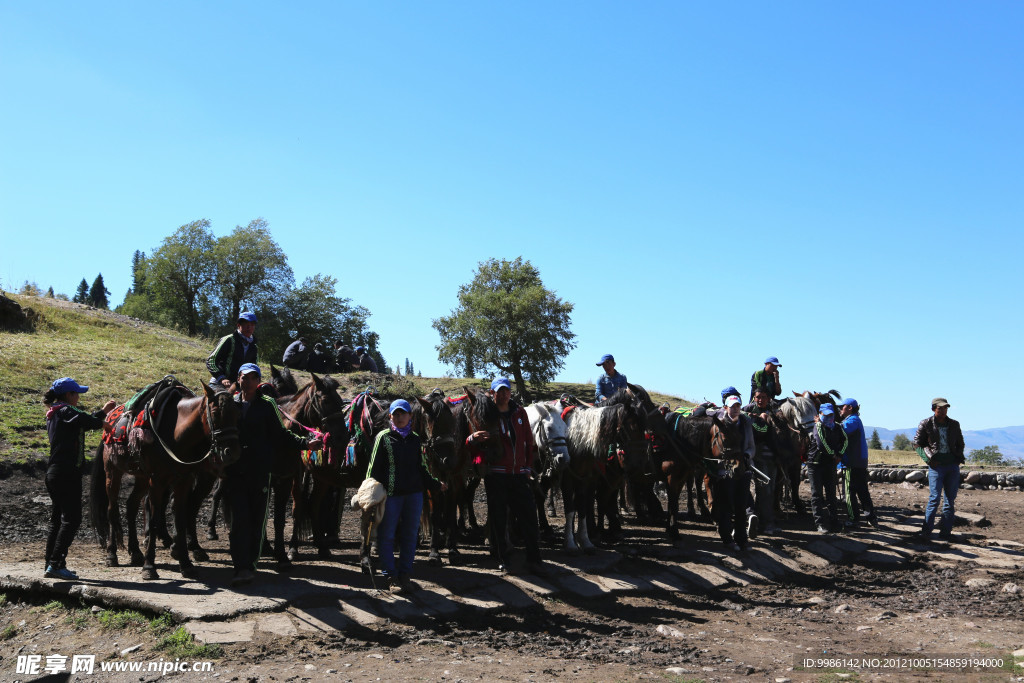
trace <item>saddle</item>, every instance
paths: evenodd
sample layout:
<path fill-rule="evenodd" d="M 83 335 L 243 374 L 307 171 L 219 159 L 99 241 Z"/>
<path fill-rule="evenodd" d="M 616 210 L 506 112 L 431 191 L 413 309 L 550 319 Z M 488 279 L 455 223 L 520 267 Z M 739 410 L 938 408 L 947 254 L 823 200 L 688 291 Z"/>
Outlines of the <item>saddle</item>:
<path fill-rule="evenodd" d="M 165 407 L 172 402 L 175 407 L 182 396 L 190 393 L 174 376 L 168 375 L 158 382 L 148 385 L 136 394 L 124 404 L 116 407 L 104 420 L 113 428 L 104 435 L 103 440 L 113 455 L 120 457 L 128 456 L 132 460 L 139 460 L 144 446 L 154 443 L 156 425 L 154 421 L 159 414 L 166 413 Z"/>

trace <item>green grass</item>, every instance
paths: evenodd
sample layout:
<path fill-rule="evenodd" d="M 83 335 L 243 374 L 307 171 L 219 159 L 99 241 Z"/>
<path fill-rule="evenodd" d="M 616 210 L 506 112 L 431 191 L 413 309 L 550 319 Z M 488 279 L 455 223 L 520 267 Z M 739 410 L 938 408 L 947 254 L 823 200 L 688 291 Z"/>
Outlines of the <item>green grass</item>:
<path fill-rule="evenodd" d="M 109 610 L 99 613 L 98 620 L 105 629 L 117 630 L 121 630 L 129 628 L 144 628 L 148 627 L 150 623 L 150 619 L 138 612 L 133 610 L 128 610 L 112 611 Z"/>
<path fill-rule="evenodd" d="M 160 634 L 171 630 L 173 623 L 170 614 L 166 613 L 154 618 L 149 621 L 149 630 L 155 634 Z"/>
<path fill-rule="evenodd" d="M 17 633 L 17 628 L 13 625 L 9 625 L 0 631 L 0 642 L 8 640 L 14 637 Z"/>
<path fill-rule="evenodd" d="M 90 609 L 77 609 L 73 610 L 70 610 L 65 622 L 77 629 L 81 629 L 86 627 L 90 624 L 92 617 L 92 613 Z"/>
<path fill-rule="evenodd" d="M 6 605 L 8 601 L 7 596 L 5 593 L 0 593 L 0 608 L 2 608 Z"/>
<path fill-rule="evenodd" d="M 62 602 L 54 600 L 43 605 L 41 608 L 42 611 L 47 612 L 63 608 L 64 606 Z"/>
<path fill-rule="evenodd" d="M 123 403 L 145 386 L 171 373 L 197 393 L 209 376 L 204 362 L 216 342 L 203 338 L 191 338 L 179 332 L 137 321 L 128 324 L 109 312 L 59 302 L 50 299 L 7 294 L 24 307 L 32 307 L 41 317 L 35 333 L 0 332 L 0 462 L 23 463 L 49 453 L 42 396 L 54 379 L 68 375 L 91 388 L 80 404 L 85 410 L 95 410 L 110 399 Z M 379 390 L 402 396 L 424 395 L 437 386 L 450 395 L 463 393 L 463 387 L 478 388 L 490 386 L 482 379 L 408 377 L 396 376 L 381 387 L 381 377 L 358 372 L 338 375 L 342 396 L 353 396 L 371 383 Z M 593 400 L 594 384 L 552 382 L 533 399 L 548 400 L 567 392 L 587 401 Z M 673 408 L 681 404 L 692 405 L 678 397 L 651 391 L 651 398 L 658 404 L 667 400 Z M 98 430 L 86 434 L 86 453 L 94 450 L 101 436 Z M 308 381 L 308 373 L 295 372 L 300 387 Z M 262 358 L 263 370 L 269 370 L 270 361 Z"/>
<path fill-rule="evenodd" d="M 210 659 L 222 656 L 223 652 L 222 648 L 216 645 L 209 645 L 197 643 L 192 635 L 184 627 L 180 627 L 162 639 L 156 649 L 168 652 L 168 656 L 183 659 Z"/>

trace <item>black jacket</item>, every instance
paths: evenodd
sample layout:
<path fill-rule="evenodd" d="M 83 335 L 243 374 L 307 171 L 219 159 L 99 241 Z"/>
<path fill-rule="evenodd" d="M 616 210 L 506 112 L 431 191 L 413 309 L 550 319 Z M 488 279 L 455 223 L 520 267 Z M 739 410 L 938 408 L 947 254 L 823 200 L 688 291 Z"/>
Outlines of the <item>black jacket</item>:
<path fill-rule="evenodd" d="M 244 338 L 236 331 L 231 334 L 222 338 L 207 360 L 207 367 L 214 379 L 219 381 L 225 378 L 233 382 L 237 379 L 240 366 L 246 363 L 256 363 L 258 352 L 255 337 L 244 352 L 245 343 Z"/>
<path fill-rule="evenodd" d="M 819 465 L 826 464 L 835 465 L 845 452 L 848 446 L 848 437 L 840 424 L 836 423 L 834 427 L 828 428 L 822 422 L 818 422 L 812 427 L 809 442 L 807 463 Z"/>
<path fill-rule="evenodd" d="M 420 493 L 427 489 L 436 489 L 439 485 L 427 469 L 420 438 L 415 432 L 411 432 L 407 437 L 403 437 L 394 430 L 389 428 L 379 433 L 376 437 L 367 474 L 367 478 L 373 478 L 382 484 L 390 496 Z"/>
<path fill-rule="evenodd" d="M 920 422 L 914 441 L 916 446 L 924 449 L 928 456 L 930 466 L 942 466 L 965 463 L 964 457 L 965 443 L 959 422 L 947 417 L 947 453 L 941 455 L 939 451 L 940 441 L 940 429 L 934 415 Z"/>
<path fill-rule="evenodd" d="M 269 475 L 275 452 L 302 450 L 307 446 L 308 440 L 287 430 L 282 421 L 274 400 L 266 396 L 260 395 L 252 400 L 247 409 L 243 406 L 244 413 L 238 424 L 242 454 L 240 460 L 228 467 L 226 474 L 228 478 L 251 477 L 262 479 Z M 243 405 L 241 392 L 233 399 Z"/>
<path fill-rule="evenodd" d="M 47 430 L 50 443 L 50 456 L 48 462 L 48 469 L 62 473 L 80 472 L 84 459 L 84 447 L 85 431 L 90 430 L 102 429 L 104 414 L 101 410 L 92 414 L 67 404 L 61 404 L 48 409 Z"/>

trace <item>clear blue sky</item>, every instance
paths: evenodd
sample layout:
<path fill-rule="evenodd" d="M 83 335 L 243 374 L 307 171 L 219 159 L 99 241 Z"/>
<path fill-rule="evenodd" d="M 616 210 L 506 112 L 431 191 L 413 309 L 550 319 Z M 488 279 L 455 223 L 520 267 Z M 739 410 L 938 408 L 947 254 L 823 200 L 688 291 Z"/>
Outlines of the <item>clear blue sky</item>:
<path fill-rule="evenodd" d="M 50 3 L 0 4 L 0 286 L 16 290 L 26 279 L 68 294 L 101 271 L 117 304 L 129 286 L 131 253 L 151 250 L 181 224 L 207 217 L 218 235 L 263 216 L 300 279 L 320 271 L 339 278 L 339 294 L 369 308 L 391 365 L 410 359 L 424 375 L 443 374 L 430 321 L 455 307 L 457 289 L 487 257 L 528 258 L 558 295 L 575 303 L 573 327 L 579 341 L 559 379 L 593 382 L 601 353 L 612 352 L 631 381 L 690 398 L 714 397 L 727 383 L 745 388 L 768 354 L 781 358 L 784 389 L 836 389 L 861 401 L 866 423 L 903 429 L 928 414 L 930 398 L 942 394 L 968 430 L 1024 423 L 1015 385 L 1024 374 L 1021 309 L 1024 201 L 1024 5 L 1015 2 L 719 3 L 302 3 Z"/>

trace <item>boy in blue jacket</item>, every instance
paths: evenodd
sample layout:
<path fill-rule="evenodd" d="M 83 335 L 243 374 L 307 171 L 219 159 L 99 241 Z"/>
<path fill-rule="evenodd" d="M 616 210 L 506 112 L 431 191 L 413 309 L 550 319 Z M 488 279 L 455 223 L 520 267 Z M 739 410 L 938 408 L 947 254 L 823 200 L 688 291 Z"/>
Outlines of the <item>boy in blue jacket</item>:
<path fill-rule="evenodd" d="M 849 440 L 849 445 L 841 461 L 848 472 L 845 479 L 847 510 L 850 522 L 854 527 L 858 526 L 861 509 L 867 514 L 869 524 L 874 527 L 878 527 L 878 519 L 869 493 L 867 476 L 868 450 L 864 427 L 859 415 L 859 403 L 854 399 L 848 398 L 839 403 L 839 407 L 842 427 Z"/>

